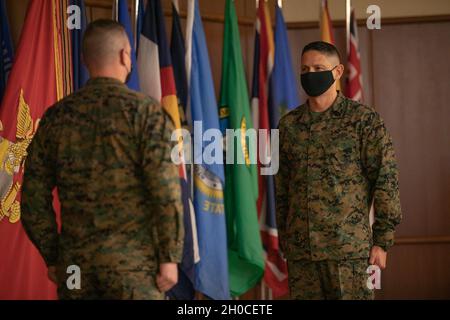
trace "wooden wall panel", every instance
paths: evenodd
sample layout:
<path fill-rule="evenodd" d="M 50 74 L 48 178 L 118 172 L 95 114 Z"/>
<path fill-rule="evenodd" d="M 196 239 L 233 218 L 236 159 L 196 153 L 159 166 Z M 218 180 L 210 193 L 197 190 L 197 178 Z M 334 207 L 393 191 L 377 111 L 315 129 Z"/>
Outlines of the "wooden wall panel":
<path fill-rule="evenodd" d="M 404 218 L 397 232 L 398 237 L 415 237 L 450 236 L 450 110 L 448 102 L 450 98 L 449 82 L 450 66 L 448 62 L 450 43 L 446 40 L 450 34 L 450 22 L 384 26 L 380 31 L 373 33 L 374 94 L 376 107 L 383 117 L 393 137 L 399 163 L 400 173 L 401 200 Z M 450 298 L 450 242 L 445 244 L 407 244 L 395 246 L 390 255 L 389 269 L 385 273 L 385 286 L 379 296 L 383 298 Z"/>
<path fill-rule="evenodd" d="M 377 299 L 450 299 L 450 243 L 442 244 L 422 244 L 402 245 L 394 246 L 388 254 L 388 268 L 382 272 L 381 279 L 381 290 L 376 292 Z"/>
<path fill-rule="evenodd" d="M 385 26 L 380 32 L 374 33 L 374 77 L 375 105 L 384 118 L 393 136 L 400 168 L 401 197 L 404 216 L 404 220 L 398 231 L 399 236 L 417 236 L 450 235 L 450 109 L 448 103 L 450 96 L 449 84 L 450 66 L 447 61 L 450 50 L 450 42 L 445 40 L 450 34 L 450 23 L 432 23 L 391 26 Z"/>

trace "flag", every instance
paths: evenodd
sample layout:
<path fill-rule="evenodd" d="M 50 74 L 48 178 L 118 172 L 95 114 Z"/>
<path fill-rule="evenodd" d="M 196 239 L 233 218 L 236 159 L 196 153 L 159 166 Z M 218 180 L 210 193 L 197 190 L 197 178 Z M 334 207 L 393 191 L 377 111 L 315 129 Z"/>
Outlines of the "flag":
<path fill-rule="evenodd" d="M 273 71 L 270 80 L 269 111 L 270 129 L 276 129 L 280 118 L 280 114 L 299 106 L 300 103 L 298 95 L 297 83 L 294 72 L 284 19 L 280 8 L 276 3 L 275 52 L 275 59 Z M 286 261 L 280 252 L 275 210 L 276 206 L 275 201 L 275 185 L 273 176 L 267 176 L 267 206 L 266 215 L 261 219 L 262 239 L 266 255 L 266 267 L 264 276 L 264 280 L 272 292 L 273 297 L 277 298 L 288 294 L 288 274 Z"/>
<path fill-rule="evenodd" d="M 171 50 L 171 56 L 173 64 L 174 73 L 177 92 L 180 103 L 184 111 L 186 111 L 187 103 L 187 79 L 186 70 L 185 53 L 186 55 L 185 43 L 181 26 L 179 12 L 178 0 L 173 0 L 172 5 L 172 23 Z"/>
<path fill-rule="evenodd" d="M 270 85 L 270 97 L 271 101 L 269 105 L 270 114 L 269 115 L 271 128 L 277 128 L 280 115 L 284 114 L 287 110 L 291 110 L 299 106 L 300 103 L 297 78 L 294 71 L 286 27 L 281 8 L 276 4 L 275 48 L 275 60 Z"/>
<path fill-rule="evenodd" d="M 0 103 L 1 103 L 6 87 L 7 82 L 9 74 L 11 70 L 13 62 L 13 47 L 9 27 L 5 1 L 1 1 L 0 4 L 0 61 Z"/>
<path fill-rule="evenodd" d="M 138 60 L 138 67 L 140 78 L 140 86 L 142 91 L 146 94 L 158 100 L 174 122 L 176 129 L 181 129 L 181 120 L 178 105 L 178 101 L 172 63 L 165 27 L 163 13 L 160 0 L 149 0 L 145 11 L 139 45 Z M 188 255 L 193 255 L 194 261 L 198 260 L 197 240 L 195 226 L 195 220 L 192 205 L 189 199 L 189 192 L 186 169 L 183 156 L 181 152 L 183 149 L 182 142 L 179 143 L 182 164 L 179 166 L 180 174 L 180 181 L 182 193 L 184 221 L 188 228 L 187 236 L 185 232 L 185 244 L 183 252 L 183 259 Z M 180 280 L 182 284 L 169 294 L 172 298 L 183 299 L 192 299 L 194 292 L 189 288 L 193 272 L 190 257 L 184 261 Z M 179 142 L 182 139 L 181 134 L 177 137 Z M 193 232 L 188 232 L 190 227 Z"/>
<path fill-rule="evenodd" d="M 77 5 L 80 9 L 80 29 L 75 29 L 71 30 L 72 36 L 72 54 L 73 76 L 73 91 L 76 91 L 82 87 L 83 87 L 89 78 L 88 70 L 82 61 L 82 43 L 84 32 L 86 28 L 86 12 L 84 2 L 84 0 L 71 0 L 71 5 Z"/>
<path fill-rule="evenodd" d="M 202 156 L 207 145 L 201 141 L 195 141 L 196 145 L 200 144 L 199 152 L 194 152 L 194 202 L 198 232 L 200 260 L 196 265 L 196 275 L 195 288 L 210 298 L 223 300 L 230 298 L 229 288 L 226 227 L 223 189 L 225 181 L 223 164 L 217 163 L 207 164 L 202 161 Z M 212 129 L 220 130 L 218 110 L 205 36 L 197 0 L 188 0 L 187 30 L 187 49 L 186 58 L 188 86 L 189 87 L 188 106 L 191 124 L 200 123 L 202 136 L 207 130 Z"/>
<path fill-rule="evenodd" d="M 237 18 L 233 0 L 226 0 L 221 87 L 219 110 L 222 129 L 241 129 L 239 140 L 234 138 L 234 164 L 227 164 L 225 170 L 225 202 L 230 282 L 230 291 L 233 296 L 238 296 L 246 292 L 260 281 L 264 271 L 264 262 L 262 246 L 259 230 L 256 203 L 258 195 L 257 168 L 254 162 L 256 152 L 254 146 L 249 144 L 250 140 L 245 134 L 253 128 L 250 111 L 248 91 L 245 77 Z M 245 159 L 244 164 L 238 164 L 237 160 Z M 231 147 L 227 142 L 227 153 Z"/>
<path fill-rule="evenodd" d="M 56 286 L 47 278 L 47 268 L 42 258 L 25 233 L 20 220 L 20 189 L 27 148 L 38 126 L 39 120 L 47 108 L 63 97 L 66 92 L 65 80 L 71 77 L 66 57 L 70 56 L 65 45 L 69 40 L 67 28 L 65 28 L 65 14 L 68 1 L 46 0 L 30 0 L 13 67 L 9 79 L 0 111 L 0 221 L 0 253 L 1 257 L 0 272 L 0 299 L 56 299 Z M 56 206 L 57 221 L 59 221 L 59 211 Z"/>
<path fill-rule="evenodd" d="M 177 129 L 181 128 L 181 123 L 178 108 L 178 104 L 173 69 L 165 27 L 164 16 L 160 0 L 148 0 L 141 32 L 137 64 L 140 77 L 140 83 L 141 91 L 159 101 L 160 101 L 163 107 L 173 120 Z"/>
<path fill-rule="evenodd" d="M 273 70 L 274 58 L 274 45 L 272 27 L 267 2 L 259 2 L 257 13 L 255 39 L 253 83 L 252 94 L 252 116 L 255 129 L 265 130 L 267 139 L 263 137 L 259 137 L 258 146 L 258 189 L 257 212 L 260 219 L 266 215 L 267 204 L 266 181 L 266 176 L 261 175 L 260 171 L 261 167 L 260 154 L 268 155 L 270 151 L 269 145 L 270 137 L 270 130 L 268 105 L 269 95 L 269 79 Z"/>
<path fill-rule="evenodd" d="M 269 102 L 269 83 L 274 65 L 274 53 L 275 49 L 269 10 L 267 2 L 258 2 L 256 23 L 253 77 L 252 94 L 252 108 L 253 122 L 258 130 L 264 130 L 266 136 L 258 136 L 258 193 L 257 208 L 266 263 L 264 275 L 269 272 L 269 263 L 267 254 L 270 244 L 270 239 L 267 234 L 266 222 L 268 219 L 268 215 L 274 203 L 274 198 L 268 196 L 274 196 L 274 190 L 268 188 L 273 188 L 273 177 L 269 176 L 261 175 L 261 167 L 264 167 L 261 161 L 261 154 L 266 155 L 270 157 L 270 135 Z M 271 287 L 272 283 L 266 283 Z"/>
<path fill-rule="evenodd" d="M 185 231 L 182 263 L 179 266 L 179 282 L 168 292 L 168 296 L 172 299 L 183 300 L 192 300 L 195 296 L 195 291 L 194 287 L 195 281 L 195 265 L 199 260 L 199 252 L 197 234 L 197 226 L 194 208 L 191 197 L 191 177 L 188 171 L 186 178 L 180 180 L 182 192 L 184 211 L 184 227 Z M 171 54 L 173 65 L 176 88 L 178 98 L 180 115 L 185 114 L 185 108 L 187 101 L 187 83 L 185 61 L 185 49 L 184 42 L 178 10 L 178 0 L 173 0 L 172 7 L 173 16 L 172 21 Z M 186 126 L 185 118 L 182 115 L 182 125 Z"/>
<path fill-rule="evenodd" d="M 127 0 L 119 0 L 118 4 L 117 13 L 119 23 L 123 25 L 128 36 L 131 48 L 131 54 L 132 66 L 131 75 L 129 80 L 126 85 L 131 89 L 136 91 L 140 91 L 138 69 L 136 66 L 136 54 L 134 42 L 134 36 L 132 30 L 128 8 Z"/>
<path fill-rule="evenodd" d="M 320 24 L 321 40 L 329 43 L 335 45 L 334 34 L 331 17 L 330 17 L 327 0 L 321 0 L 320 5 Z M 340 81 L 337 81 L 337 90 L 341 90 Z"/>
<path fill-rule="evenodd" d="M 362 73 L 360 60 L 359 45 L 357 29 L 357 24 L 356 22 L 354 9 L 352 9 L 350 16 L 350 32 L 349 39 L 347 39 L 348 43 L 349 52 L 348 53 L 348 75 L 346 89 L 346 96 L 350 99 L 362 102 L 363 98 L 362 79 Z"/>

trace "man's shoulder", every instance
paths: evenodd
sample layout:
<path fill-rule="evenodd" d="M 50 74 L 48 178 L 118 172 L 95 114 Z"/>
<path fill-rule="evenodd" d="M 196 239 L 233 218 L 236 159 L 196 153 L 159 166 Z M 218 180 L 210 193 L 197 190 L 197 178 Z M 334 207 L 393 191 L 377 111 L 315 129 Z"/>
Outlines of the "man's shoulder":
<path fill-rule="evenodd" d="M 149 105 L 155 106 L 159 106 L 160 104 L 156 99 L 149 96 L 141 92 L 136 91 L 128 88 L 129 87 L 121 87 L 117 94 L 120 98 L 129 101 L 134 101 L 138 103 L 136 104 L 151 106 Z"/>
<path fill-rule="evenodd" d="M 369 105 L 361 103 L 361 102 L 349 99 L 350 98 L 343 97 L 344 113 L 346 116 L 358 121 L 364 121 L 368 119 L 374 118 L 378 118 L 380 117 L 378 113 L 375 108 Z"/>
<path fill-rule="evenodd" d="M 74 101 L 86 99 L 90 99 L 100 97 L 104 100 L 111 98 L 123 101 L 130 105 L 147 105 L 145 106 L 155 105 L 156 106 L 160 104 L 157 100 L 141 92 L 136 91 L 131 89 L 124 85 L 111 84 L 107 85 L 87 86 L 67 97 L 68 100 L 72 100 Z"/>
<path fill-rule="evenodd" d="M 155 99 L 143 93 L 132 90 L 126 87 L 118 87 L 99 88 L 85 87 L 65 97 L 47 109 L 45 113 L 45 117 L 50 118 L 55 118 L 64 114 L 70 113 L 81 105 L 86 104 L 105 103 L 110 99 L 116 103 L 131 109 L 138 111 L 142 109 L 152 107 L 157 109 L 161 108 L 160 103 Z"/>

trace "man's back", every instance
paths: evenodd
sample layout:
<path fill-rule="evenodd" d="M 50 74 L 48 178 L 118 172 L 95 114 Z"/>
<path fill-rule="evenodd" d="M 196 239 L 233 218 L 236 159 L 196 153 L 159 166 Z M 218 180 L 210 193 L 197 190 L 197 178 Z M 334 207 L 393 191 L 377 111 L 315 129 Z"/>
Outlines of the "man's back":
<path fill-rule="evenodd" d="M 30 155 L 26 162 L 23 204 L 25 227 L 45 232 L 53 226 L 43 223 L 32 226 L 28 222 L 27 212 L 32 212 L 38 202 L 46 197 L 39 193 L 46 192 L 40 181 L 57 186 L 61 207 L 62 230 L 58 250 L 49 245 L 42 253 L 46 260 L 58 260 L 58 266 L 64 268 L 73 264 L 80 266 L 82 270 L 101 270 L 106 268 L 118 271 L 144 270 L 156 272 L 158 259 L 164 257 L 181 255 L 179 242 L 182 238 L 182 228 L 169 219 L 181 214 L 179 185 L 176 166 L 170 161 L 169 136 L 174 128 L 168 116 L 154 100 L 130 90 L 119 81 L 108 78 L 97 78 L 89 81 L 85 88 L 61 101 L 47 112 L 30 147 Z M 171 236 L 161 234 L 163 229 Z M 56 261 L 47 261 L 48 266 Z"/>

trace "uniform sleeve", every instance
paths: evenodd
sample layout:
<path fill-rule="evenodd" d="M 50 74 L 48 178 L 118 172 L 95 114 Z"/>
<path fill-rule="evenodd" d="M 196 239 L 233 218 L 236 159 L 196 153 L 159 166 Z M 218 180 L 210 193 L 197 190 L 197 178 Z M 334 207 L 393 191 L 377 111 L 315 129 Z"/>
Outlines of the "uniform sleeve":
<path fill-rule="evenodd" d="M 284 252 L 286 248 L 285 241 L 286 243 L 286 223 L 288 214 L 289 204 L 288 197 L 289 175 L 289 169 L 286 152 L 285 148 L 283 146 L 287 144 L 286 138 L 281 124 L 279 128 L 280 132 L 280 142 L 279 165 L 279 169 L 277 175 L 275 176 L 276 190 L 276 215 L 277 227 L 279 235 L 279 242 L 281 250 Z"/>
<path fill-rule="evenodd" d="M 159 263 L 165 263 L 172 262 L 177 263 L 181 262 L 184 234 L 183 215 L 179 174 L 179 168 L 171 161 L 171 153 L 172 149 L 176 145 L 170 141 L 172 132 L 175 128 L 172 121 L 167 113 L 160 106 L 152 106 L 149 113 L 144 120 L 144 125 L 142 133 L 142 162 L 143 172 L 145 179 L 145 184 L 148 188 L 149 196 L 154 224 L 153 230 L 156 234 L 156 247 Z"/>
<path fill-rule="evenodd" d="M 56 185 L 55 172 L 55 163 L 52 158 L 54 157 L 49 140 L 50 133 L 44 117 L 28 149 L 28 155 L 26 159 L 21 198 L 21 218 L 22 224 L 29 238 L 39 251 L 48 266 L 54 266 L 58 258 L 58 234 L 55 213 L 53 209 L 53 199 L 52 192 Z"/>
<path fill-rule="evenodd" d="M 363 129 L 362 154 L 363 165 L 365 172 L 370 184 L 372 198 L 374 202 L 375 214 L 375 221 L 372 227 L 373 233 L 373 245 L 381 247 L 386 251 L 394 244 L 394 232 L 395 228 L 400 222 L 402 217 L 401 210 L 399 192 L 399 183 L 398 170 L 393 147 L 392 139 L 379 115 L 374 112 L 369 115 L 364 123 Z"/>

